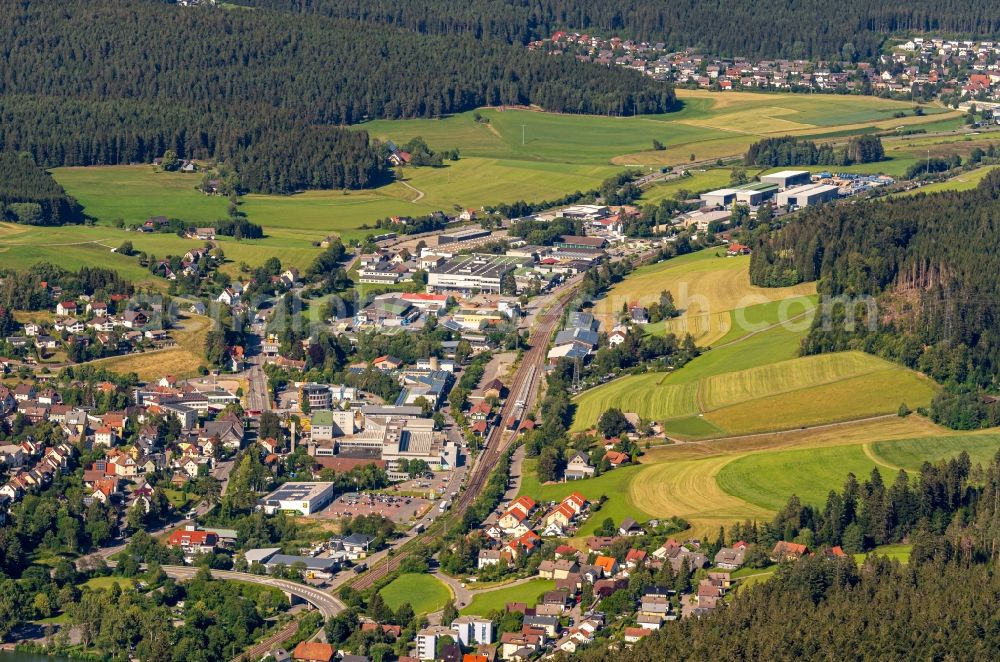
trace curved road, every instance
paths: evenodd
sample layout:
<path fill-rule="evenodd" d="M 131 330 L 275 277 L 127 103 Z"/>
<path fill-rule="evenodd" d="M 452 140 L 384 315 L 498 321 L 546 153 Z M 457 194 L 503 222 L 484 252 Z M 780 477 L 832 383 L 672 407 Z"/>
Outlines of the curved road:
<path fill-rule="evenodd" d="M 315 606 L 326 619 L 339 613 L 344 607 L 340 601 L 325 591 L 301 584 L 264 575 L 257 575 L 246 573 L 212 569 L 212 576 L 217 579 L 239 581 L 269 586 L 290 594 Z M 183 566 L 162 566 L 163 570 L 169 577 L 180 580 L 187 580 L 193 578 L 199 570 L 199 567 Z"/>

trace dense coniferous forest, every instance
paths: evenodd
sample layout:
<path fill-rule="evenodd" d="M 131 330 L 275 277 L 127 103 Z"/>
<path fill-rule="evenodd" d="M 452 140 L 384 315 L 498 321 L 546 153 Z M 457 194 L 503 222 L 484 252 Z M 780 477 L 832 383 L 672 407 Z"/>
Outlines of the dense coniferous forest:
<path fill-rule="evenodd" d="M 585 662 L 633 659 L 667 660 L 770 659 L 776 660 L 829 659 L 996 659 L 1000 654 L 1000 637 L 993 611 L 1000 594 L 1000 578 L 993 570 L 1000 543 L 1000 453 L 987 467 L 973 466 L 966 454 L 934 465 L 925 462 L 916 481 L 901 471 L 890 486 L 876 470 L 861 484 L 850 474 L 842 491 L 831 491 L 823 509 L 802 505 L 794 495 L 772 522 L 738 524 L 729 531 L 729 539 L 748 541 L 747 558 L 751 568 L 766 556 L 777 540 L 794 540 L 809 547 L 816 555 L 781 565 L 773 578 L 739 593 L 713 614 L 666 625 L 625 654 L 597 646 L 578 655 Z M 850 554 L 869 550 L 872 546 L 906 539 L 913 545 L 908 567 L 873 555 L 859 568 Z M 848 556 L 838 558 L 829 551 L 841 544 Z"/>
<path fill-rule="evenodd" d="M 0 152 L 0 221 L 6 221 L 34 225 L 57 225 L 80 221 L 82 217 L 80 205 L 44 170 L 36 166 L 32 159 L 26 155 L 22 156 L 7 152 Z"/>
<path fill-rule="evenodd" d="M 855 163 L 866 163 L 879 161 L 884 158 L 884 149 L 879 137 L 863 135 L 851 138 L 843 148 L 835 149 L 833 145 L 828 143 L 818 145 L 813 141 L 800 139 L 793 136 L 765 138 L 751 145 L 744 157 L 744 162 L 748 165 L 755 165 L 773 167 L 808 165 L 849 165 Z"/>
<path fill-rule="evenodd" d="M 992 398 L 979 398 L 978 390 L 995 391 L 1000 385 L 1000 338 L 997 294 L 1000 282 L 1000 172 L 993 172 L 973 191 L 948 192 L 847 205 L 827 205 L 809 209 L 783 227 L 761 237 L 751 258 L 750 275 L 755 285 L 772 286 L 817 280 L 820 294 L 835 297 L 818 316 L 802 350 L 808 354 L 858 348 L 919 370 L 950 387 L 933 402 L 931 417 L 952 427 L 967 428 L 1000 424 L 1000 412 Z M 874 297 L 849 306 L 836 301 L 841 297 Z"/>
<path fill-rule="evenodd" d="M 171 149 L 181 158 L 214 158 L 232 162 L 244 189 L 271 192 L 330 187 L 360 188 L 376 185 L 388 176 L 382 150 L 364 131 L 341 128 L 371 118 L 435 117 L 484 105 L 534 103 L 552 111 L 624 115 L 668 110 L 675 102 L 671 88 L 634 72 L 597 67 L 567 58 L 554 58 L 496 41 L 480 41 L 470 36 L 427 36 L 400 28 L 262 10 L 244 11 L 205 7 L 182 7 L 150 0 L 24 0 L 0 13 L 0 35 L 5 46 L 0 57 L 0 148 L 31 153 L 40 166 L 145 163 Z"/>
<path fill-rule="evenodd" d="M 697 48 L 721 56 L 813 58 L 871 58 L 877 55 L 887 34 L 901 31 L 958 33 L 990 36 L 1000 31 L 1000 16 L 993 0 L 925 0 L 881 2 L 874 0 L 850 0 L 834 3 L 812 0 L 790 3 L 780 0 L 731 0 L 723 2 L 648 0 L 625 0 L 613 3 L 591 0 L 235 0 L 240 4 L 362 20 L 367 22 L 401 26 L 429 34 L 468 35 L 524 44 L 563 28 L 665 43 L 669 49 Z"/>

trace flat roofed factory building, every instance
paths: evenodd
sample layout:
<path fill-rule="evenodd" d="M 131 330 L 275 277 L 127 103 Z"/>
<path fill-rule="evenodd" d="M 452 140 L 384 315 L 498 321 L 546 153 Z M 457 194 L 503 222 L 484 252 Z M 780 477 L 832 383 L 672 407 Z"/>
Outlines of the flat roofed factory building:
<path fill-rule="evenodd" d="M 258 507 L 268 514 L 273 514 L 280 511 L 295 512 L 307 516 L 322 509 L 332 501 L 333 495 L 333 482 L 291 482 L 283 485 L 258 501 Z"/>
<path fill-rule="evenodd" d="M 811 179 L 811 175 L 809 171 L 799 170 L 785 170 L 758 177 L 762 183 L 776 184 L 780 188 L 785 189 L 796 186 L 810 183 Z"/>
<path fill-rule="evenodd" d="M 778 206 L 791 206 L 804 207 L 834 200 L 839 197 L 839 187 L 832 185 L 806 185 L 792 188 L 778 193 L 776 199 Z"/>
<path fill-rule="evenodd" d="M 474 291 L 499 293 L 504 276 L 518 268 L 530 265 L 533 261 L 529 258 L 521 258 L 483 254 L 457 255 L 440 266 L 431 269 L 428 274 L 428 287 L 434 291 L 454 291 L 469 292 Z"/>

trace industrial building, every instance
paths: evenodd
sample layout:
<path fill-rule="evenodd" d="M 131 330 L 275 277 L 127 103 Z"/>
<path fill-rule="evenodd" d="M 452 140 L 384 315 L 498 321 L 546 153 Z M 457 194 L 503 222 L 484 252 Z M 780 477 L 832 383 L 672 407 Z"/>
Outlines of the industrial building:
<path fill-rule="evenodd" d="M 491 231 L 476 227 L 454 231 L 450 233 L 442 234 L 438 236 L 438 246 L 453 243 L 458 243 L 483 238 L 490 236 Z"/>
<path fill-rule="evenodd" d="M 759 182 L 739 187 L 736 190 L 736 202 L 755 207 L 772 198 L 778 193 L 779 188 L 776 184 L 764 182 Z"/>
<path fill-rule="evenodd" d="M 834 200 L 839 197 L 839 187 L 832 185 L 806 185 L 792 188 L 778 193 L 776 199 L 778 206 L 804 207 Z"/>
<path fill-rule="evenodd" d="M 322 509 L 333 500 L 333 482 L 291 482 L 283 485 L 258 501 L 257 509 L 263 509 L 266 514 L 273 514 L 280 511 L 295 512 L 307 516 Z"/>
<path fill-rule="evenodd" d="M 728 207 L 736 198 L 737 190 L 734 188 L 724 188 L 702 194 L 699 197 L 706 207 Z"/>
<path fill-rule="evenodd" d="M 764 175 L 759 178 L 762 183 L 774 184 L 783 189 L 810 183 L 811 179 L 810 172 L 802 170 L 784 170 L 772 174 Z"/>
<path fill-rule="evenodd" d="M 761 181 L 734 187 L 729 187 L 708 192 L 700 195 L 700 199 L 706 207 L 727 207 L 735 202 L 755 207 L 772 198 L 778 192 L 779 186 L 773 183 Z"/>
<path fill-rule="evenodd" d="M 470 292 L 475 291 L 500 293 L 502 279 L 510 272 L 533 263 L 530 258 L 520 258 L 483 254 L 473 254 L 471 255 L 457 255 L 443 264 L 430 270 L 428 274 L 428 288 L 435 291 L 451 291 Z"/>
<path fill-rule="evenodd" d="M 357 429 L 356 422 L 356 412 L 352 410 L 345 410 L 322 410 L 312 412 L 311 421 L 311 439 L 316 440 L 329 440 L 340 436 L 354 435 Z"/>

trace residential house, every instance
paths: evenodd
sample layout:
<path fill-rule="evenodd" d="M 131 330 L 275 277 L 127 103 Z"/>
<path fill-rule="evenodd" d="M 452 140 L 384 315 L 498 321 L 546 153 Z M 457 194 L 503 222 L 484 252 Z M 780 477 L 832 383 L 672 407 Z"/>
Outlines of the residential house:
<path fill-rule="evenodd" d="M 583 452 L 577 452 L 570 458 L 564 471 L 564 480 L 578 480 L 593 477 L 596 469 L 589 463 L 589 459 Z"/>
<path fill-rule="evenodd" d="M 808 547 L 805 545 L 784 541 L 779 541 L 773 549 L 770 556 L 772 561 L 778 562 L 786 560 L 795 560 L 800 558 L 808 553 Z"/>
<path fill-rule="evenodd" d="M 336 659 L 336 649 L 331 645 L 326 643 L 307 641 L 301 641 L 295 648 L 292 653 L 292 658 L 297 661 L 302 662 L 331 662 Z"/>
<path fill-rule="evenodd" d="M 724 547 L 714 556 L 714 565 L 717 567 L 732 570 L 736 570 L 743 566 L 746 548 L 738 549 Z"/>

